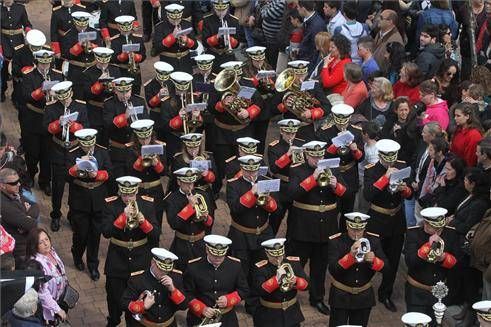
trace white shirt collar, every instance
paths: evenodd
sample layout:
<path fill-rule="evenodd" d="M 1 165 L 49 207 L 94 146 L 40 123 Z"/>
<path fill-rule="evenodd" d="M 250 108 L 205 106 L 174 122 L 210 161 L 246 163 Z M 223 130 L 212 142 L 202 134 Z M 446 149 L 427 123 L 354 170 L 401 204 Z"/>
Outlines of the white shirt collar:
<path fill-rule="evenodd" d="M 315 10 L 312 14 L 305 18 L 304 18 L 303 22 L 306 23 L 309 19 L 315 15 Z"/>

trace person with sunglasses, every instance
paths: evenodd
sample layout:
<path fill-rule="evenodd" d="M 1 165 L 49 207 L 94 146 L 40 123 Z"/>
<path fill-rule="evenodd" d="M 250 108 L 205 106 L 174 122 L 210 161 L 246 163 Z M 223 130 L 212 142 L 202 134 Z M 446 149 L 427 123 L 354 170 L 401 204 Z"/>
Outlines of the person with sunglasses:
<path fill-rule="evenodd" d="M 24 263 L 26 250 L 26 242 L 29 231 L 37 226 L 36 218 L 39 216 L 40 210 L 38 205 L 27 200 L 20 192 L 20 178 L 16 171 L 10 168 L 4 168 L 0 170 L 0 198 L 1 208 L 0 212 L 2 219 L 2 225 L 8 233 L 14 237 L 16 244 L 13 253 L 16 269 L 18 269 Z"/>

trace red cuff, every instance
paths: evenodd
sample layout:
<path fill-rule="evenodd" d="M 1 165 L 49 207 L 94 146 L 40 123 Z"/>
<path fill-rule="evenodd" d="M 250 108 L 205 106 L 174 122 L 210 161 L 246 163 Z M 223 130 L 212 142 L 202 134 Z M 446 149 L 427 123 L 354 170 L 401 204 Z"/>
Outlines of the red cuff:
<path fill-rule="evenodd" d="M 236 48 L 237 47 L 239 43 L 238 40 L 231 36 L 229 38 L 230 44 L 232 48 Z"/>
<path fill-rule="evenodd" d="M 113 223 L 113 225 L 117 228 L 122 230 L 124 229 L 126 225 L 126 221 L 127 219 L 125 214 L 123 211 L 123 213 L 119 215 Z"/>
<path fill-rule="evenodd" d="M 141 54 L 135 53 L 133 56 L 134 60 L 136 63 L 140 63 L 142 61 L 143 57 Z"/>
<path fill-rule="evenodd" d="M 256 201 L 256 197 L 249 189 L 249 191 L 243 194 L 240 198 L 240 203 L 244 206 L 248 208 L 252 208 L 255 205 Z"/>
<path fill-rule="evenodd" d="M 204 221 L 204 225 L 208 227 L 211 227 L 213 223 L 213 217 L 209 215 L 208 216 L 206 221 Z"/>
<path fill-rule="evenodd" d="M 208 170 L 208 172 L 203 178 L 206 183 L 214 183 L 214 182 L 216 178 L 214 173 L 212 172 L 214 171 Z"/>
<path fill-rule="evenodd" d="M 177 305 L 178 305 L 184 301 L 185 299 L 185 297 L 182 292 L 180 292 L 176 287 L 172 293 L 171 293 L 169 297 L 171 301 Z"/>
<path fill-rule="evenodd" d="M 125 112 L 114 117 L 113 122 L 113 123 L 116 127 L 121 128 L 128 126 L 128 123 Z"/>
<path fill-rule="evenodd" d="M 161 101 L 159 96 L 157 95 L 153 96 L 149 101 L 149 105 L 152 107 L 156 107 L 160 105 Z"/>
<path fill-rule="evenodd" d="M 373 185 L 375 187 L 381 191 L 382 191 L 388 186 L 389 182 L 389 178 L 385 175 L 384 175 L 378 179 Z"/>
<path fill-rule="evenodd" d="M 103 92 L 104 88 L 103 84 L 98 81 L 92 85 L 90 89 L 92 94 L 96 95 L 100 95 Z"/>
<path fill-rule="evenodd" d="M 253 120 L 260 114 L 261 110 L 257 105 L 254 104 L 250 106 L 246 109 L 248 111 L 249 115 L 249 119 L 252 120 Z"/>
<path fill-rule="evenodd" d="M 363 152 L 361 150 L 357 149 L 354 151 L 352 151 L 352 154 L 355 159 L 356 160 L 360 160 L 362 158 L 363 154 Z"/>
<path fill-rule="evenodd" d="M 186 47 L 190 49 L 194 47 L 195 43 L 195 42 L 192 38 L 188 37 L 186 41 Z"/>
<path fill-rule="evenodd" d="M 377 257 L 374 257 L 372 264 L 371 269 L 375 271 L 380 271 L 384 266 L 384 261 Z"/>
<path fill-rule="evenodd" d="M 146 234 L 147 234 L 152 231 L 154 227 L 153 226 L 147 219 L 143 219 L 145 220 L 140 224 L 140 229 Z"/>
<path fill-rule="evenodd" d="M 73 122 L 70 126 L 69 131 L 71 132 L 69 133 L 74 133 L 79 130 L 83 129 L 83 125 L 77 122 Z"/>
<path fill-rule="evenodd" d="M 430 251 L 431 247 L 429 243 L 430 242 L 426 242 L 419 248 L 417 253 L 418 257 L 426 261 L 427 261 L 428 255 L 428 254 Z"/>
<path fill-rule="evenodd" d="M 54 135 L 55 135 L 61 132 L 61 126 L 59 120 L 56 120 L 52 122 L 48 125 L 48 132 Z"/>
<path fill-rule="evenodd" d="M 107 171 L 105 170 L 98 170 L 95 179 L 96 181 L 100 181 L 102 182 L 107 181 L 109 176 Z"/>
<path fill-rule="evenodd" d="M 33 66 L 24 66 L 21 68 L 21 72 L 23 72 L 23 73 L 27 71 L 28 71 L 28 70 L 33 68 Z"/>
<path fill-rule="evenodd" d="M 302 291 L 304 290 L 308 287 L 308 283 L 306 279 L 299 277 L 297 277 L 296 280 L 296 289 Z"/>
<path fill-rule="evenodd" d="M 313 120 L 317 120 L 321 119 L 324 115 L 324 110 L 321 108 L 318 107 L 310 109 L 311 115 L 311 119 Z"/>
<path fill-rule="evenodd" d="M 24 29 L 24 30 L 26 33 L 30 31 L 32 28 L 28 26 L 27 25 Z"/>
<path fill-rule="evenodd" d="M 308 192 L 314 188 L 316 185 L 317 187 L 317 182 L 313 175 L 310 175 L 310 176 L 303 180 L 300 184 L 300 185 L 304 190 Z"/>
<path fill-rule="evenodd" d="M 262 283 L 261 287 L 267 292 L 270 293 L 274 292 L 279 286 L 276 276 L 274 276 Z"/>
<path fill-rule="evenodd" d="M 135 301 L 131 301 L 128 306 L 129 311 L 134 314 L 140 314 L 144 313 L 145 309 L 144 308 L 144 301 L 142 300 L 137 300 Z"/>
<path fill-rule="evenodd" d="M 234 176 L 234 178 L 240 178 L 244 175 L 243 174 L 242 170 L 239 170 Z"/>
<path fill-rule="evenodd" d="M 236 290 L 233 292 L 226 295 L 225 296 L 227 300 L 227 307 L 235 306 L 236 305 L 240 303 L 241 299 L 241 298 Z"/>
<path fill-rule="evenodd" d="M 135 20 L 135 22 L 134 20 L 132 24 L 134 28 L 138 28 L 140 26 L 138 21 Z"/>
<path fill-rule="evenodd" d="M 215 110 L 221 113 L 223 113 L 225 109 L 224 108 L 222 101 L 218 101 L 215 105 Z"/>
<path fill-rule="evenodd" d="M 195 298 L 189 302 L 188 306 L 190 310 L 195 316 L 200 317 L 201 317 L 206 306 L 203 302 Z"/>
<path fill-rule="evenodd" d="M 150 1 L 152 5 L 153 6 L 160 1 L 158 0 L 150 0 Z"/>
<path fill-rule="evenodd" d="M 177 115 L 169 121 L 169 127 L 175 130 L 179 130 L 181 129 L 183 125 L 182 118 L 178 115 Z"/>
<path fill-rule="evenodd" d="M 211 47 L 216 47 L 219 43 L 218 35 L 216 33 L 215 35 L 208 37 L 207 40 L 208 45 L 213 46 Z"/>
<path fill-rule="evenodd" d="M 71 47 L 69 52 L 74 56 L 78 56 L 83 52 L 83 48 L 79 42 L 76 43 L 76 44 Z"/>
<path fill-rule="evenodd" d="M 203 22 L 204 24 L 203 20 L 200 20 L 197 25 L 198 31 L 202 32 L 203 30 Z"/>
<path fill-rule="evenodd" d="M 292 161 L 290 156 L 286 153 L 283 155 L 275 161 L 275 165 L 281 169 L 282 169 L 289 165 Z"/>
<path fill-rule="evenodd" d="M 340 183 L 338 181 L 334 190 L 335 195 L 339 197 L 343 196 L 346 190 L 346 187 Z"/>
<path fill-rule="evenodd" d="M 277 105 L 277 108 L 279 112 L 283 113 L 287 112 L 287 109 L 285 105 L 283 104 L 285 103 L 281 103 Z"/>
<path fill-rule="evenodd" d="M 132 166 L 134 170 L 141 172 L 144 170 L 143 164 L 143 160 L 141 156 L 139 156 Z"/>
<path fill-rule="evenodd" d="M 78 167 L 77 169 L 77 165 L 72 165 L 74 166 L 70 167 L 68 171 L 70 176 L 74 177 L 78 177 L 77 173 Z"/>
<path fill-rule="evenodd" d="M 412 193 L 412 189 L 407 186 L 406 186 L 402 192 L 402 196 L 407 199 L 411 197 Z"/>
<path fill-rule="evenodd" d="M 108 28 L 102 28 L 101 31 L 102 38 L 105 40 L 108 39 L 110 39 L 110 35 L 109 30 Z"/>
<path fill-rule="evenodd" d="M 121 62 L 127 62 L 129 59 L 129 54 L 127 52 L 123 52 L 118 55 L 117 56 L 118 61 Z"/>
<path fill-rule="evenodd" d="M 266 204 L 263 207 L 267 212 L 271 213 L 277 210 L 277 204 L 274 198 L 270 196 L 268 196 Z"/>
<path fill-rule="evenodd" d="M 356 261 L 355 257 L 351 253 L 348 253 L 340 259 L 338 260 L 338 264 L 344 269 L 346 270 L 350 268 Z"/>
<path fill-rule="evenodd" d="M 441 265 L 444 268 L 449 269 L 453 267 L 457 262 L 455 256 L 447 252 L 444 252 L 443 257 L 444 255 L 444 258 Z"/>
<path fill-rule="evenodd" d="M 31 96 L 35 101 L 39 101 L 43 99 L 45 95 L 41 87 L 31 92 Z"/>
<path fill-rule="evenodd" d="M 60 43 L 58 42 L 51 42 L 51 47 L 52 51 L 56 54 L 60 54 L 61 52 Z"/>
<path fill-rule="evenodd" d="M 176 40 L 175 36 L 171 33 L 170 33 L 162 40 L 162 44 L 166 47 L 169 48 L 173 46 L 175 44 Z"/>
<path fill-rule="evenodd" d="M 195 210 L 193 206 L 191 204 L 187 204 L 177 215 L 177 216 L 185 221 L 187 221 L 191 216 L 195 214 Z"/>
<path fill-rule="evenodd" d="M 259 80 L 255 77 L 257 76 L 253 76 L 252 78 L 252 82 L 253 86 L 257 88 L 259 84 Z"/>
<path fill-rule="evenodd" d="M 156 165 L 155 165 L 153 169 L 154 169 L 154 171 L 158 174 L 162 173 L 163 169 L 164 171 L 164 166 L 162 162 L 159 159 Z"/>
<path fill-rule="evenodd" d="M 332 144 L 327 148 L 327 152 L 331 154 L 336 154 L 337 152 L 337 147 L 333 144 Z"/>

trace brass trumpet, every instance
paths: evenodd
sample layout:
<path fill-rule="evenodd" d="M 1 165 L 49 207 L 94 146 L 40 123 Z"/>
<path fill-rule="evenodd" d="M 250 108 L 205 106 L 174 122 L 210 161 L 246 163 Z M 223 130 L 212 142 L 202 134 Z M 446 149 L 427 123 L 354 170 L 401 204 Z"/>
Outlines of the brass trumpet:
<path fill-rule="evenodd" d="M 445 245 L 443 240 L 441 239 L 439 239 L 439 240 L 432 243 L 431 248 L 428 254 L 428 262 L 432 263 L 436 262 L 437 258 L 441 257 L 443 254 Z"/>
<path fill-rule="evenodd" d="M 136 200 L 132 200 L 130 201 L 129 201 L 127 206 L 129 210 L 131 213 L 127 218 L 126 222 L 126 226 L 129 230 L 133 230 L 139 226 L 139 214 L 140 214 L 138 206 Z"/>
<path fill-rule="evenodd" d="M 290 263 L 284 263 L 279 266 L 278 270 L 283 270 L 284 272 L 281 276 L 279 281 L 280 289 L 281 292 L 287 292 L 294 288 L 295 282 L 295 275 L 292 267 Z"/>
<path fill-rule="evenodd" d="M 207 219 L 209 213 L 207 204 L 203 195 L 196 193 L 194 196 L 196 200 L 194 207 L 196 213 L 195 214 L 196 219 L 194 220 L 197 222 L 202 221 Z"/>
<path fill-rule="evenodd" d="M 331 169 L 327 168 L 322 172 L 320 173 L 317 179 L 317 183 L 318 183 L 320 187 L 325 187 L 329 184 L 330 180 L 330 179 L 333 175 Z"/>
<path fill-rule="evenodd" d="M 204 317 L 200 324 L 197 327 L 204 326 L 211 324 L 215 324 L 220 322 L 222 317 L 222 313 L 220 309 L 219 310 L 218 305 L 215 305 L 213 308 L 215 312 L 215 315 L 211 318 Z"/>
<path fill-rule="evenodd" d="M 264 206 L 267 202 L 267 199 L 269 195 L 269 193 L 264 193 L 266 194 L 259 194 L 256 200 L 256 205 L 260 206 Z"/>
<path fill-rule="evenodd" d="M 142 161 L 143 161 L 142 163 L 143 167 L 147 168 L 151 166 L 153 161 L 157 156 L 156 154 L 152 154 L 154 155 L 149 155 L 143 156 Z"/>

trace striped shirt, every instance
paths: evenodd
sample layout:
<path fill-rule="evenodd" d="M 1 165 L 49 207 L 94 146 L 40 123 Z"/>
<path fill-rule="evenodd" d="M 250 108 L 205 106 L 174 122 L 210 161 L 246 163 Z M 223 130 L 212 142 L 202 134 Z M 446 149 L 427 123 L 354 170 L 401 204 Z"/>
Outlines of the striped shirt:
<path fill-rule="evenodd" d="M 272 0 L 265 5 L 261 8 L 262 24 L 262 28 L 266 39 L 271 40 L 275 39 L 282 25 L 282 20 L 286 6 L 285 0 Z"/>

